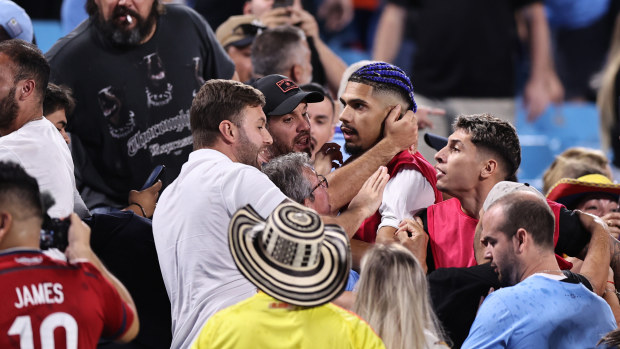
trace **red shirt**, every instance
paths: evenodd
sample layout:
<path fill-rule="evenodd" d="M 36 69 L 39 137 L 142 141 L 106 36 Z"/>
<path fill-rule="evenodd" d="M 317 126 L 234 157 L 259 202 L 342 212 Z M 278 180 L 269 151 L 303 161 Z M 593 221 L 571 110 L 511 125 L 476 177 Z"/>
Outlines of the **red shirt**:
<path fill-rule="evenodd" d="M 124 334 L 133 320 L 133 313 L 114 288 L 93 265 L 87 262 L 71 264 L 49 258 L 40 251 L 22 250 L 0 254 L 0 294 L 4 295 L 0 307 L 0 348 L 95 348 L 100 337 L 115 339 Z"/>
<path fill-rule="evenodd" d="M 432 165 L 418 152 L 411 154 L 407 149 L 397 154 L 387 165 L 387 171 L 391 179 L 402 167 L 407 166 L 420 172 L 423 176 L 431 185 L 434 191 L 435 197 L 435 203 L 442 201 L 442 195 L 436 187 L 437 180 L 436 175 L 436 171 Z M 361 240 L 370 243 L 374 243 L 375 241 L 378 227 L 381 221 L 381 216 L 378 210 L 375 214 L 367 218 L 362 224 L 354 236 L 355 239 Z"/>
<path fill-rule="evenodd" d="M 442 202 L 429 206 L 427 210 L 427 224 L 431 248 L 435 265 L 435 268 L 466 267 L 477 265 L 475 258 L 473 246 L 473 241 L 478 220 L 467 215 L 461 210 L 460 200 L 453 198 Z M 561 204 L 547 200 L 555 216 L 556 220 L 554 235 L 554 244 L 556 244 L 559 236 L 559 224 Z"/>

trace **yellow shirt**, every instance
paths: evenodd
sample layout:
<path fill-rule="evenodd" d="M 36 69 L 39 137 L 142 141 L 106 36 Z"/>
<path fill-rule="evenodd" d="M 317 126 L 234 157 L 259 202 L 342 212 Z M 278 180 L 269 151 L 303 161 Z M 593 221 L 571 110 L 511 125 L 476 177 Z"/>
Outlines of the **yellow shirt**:
<path fill-rule="evenodd" d="M 373 331 L 367 323 L 355 314 L 330 303 L 321 306 L 308 308 L 293 306 L 279 301 L 264 293 L 260 292 L 255 295 L 241 302 L 222 310 L 209 319 L 201 331 L 197 339 L 192 345 L 192 349 L 220 348 L 312 348 L 385 348 L 381 340 Z"/>

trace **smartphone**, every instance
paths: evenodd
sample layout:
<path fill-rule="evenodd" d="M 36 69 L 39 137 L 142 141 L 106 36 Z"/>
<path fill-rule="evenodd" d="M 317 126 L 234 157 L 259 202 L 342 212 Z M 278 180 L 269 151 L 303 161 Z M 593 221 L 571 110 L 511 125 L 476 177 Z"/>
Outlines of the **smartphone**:
<path fill-rule="evenodd" d="M 163 165 L 157 165 L 153 170 L 140 190 L 141 191 L 146 189 L 152 186 L 159 180 L 162 178 L 165 171 L 165 166 Z"/>
<path fill-rule="evenodd" d="M 274 0 L 273 8 L 288 7 L 293 6 L 293 1 L 295 0 Z"/>

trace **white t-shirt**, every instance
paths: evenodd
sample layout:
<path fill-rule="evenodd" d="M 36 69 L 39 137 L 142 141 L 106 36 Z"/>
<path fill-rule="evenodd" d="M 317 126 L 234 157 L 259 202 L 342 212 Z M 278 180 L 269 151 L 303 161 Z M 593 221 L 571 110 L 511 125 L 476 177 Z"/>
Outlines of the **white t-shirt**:
<path fill-rule="evenodd" d="M 45 118 L 28 122 L 17 130 L 0 138 L 0 161 L 12 161 L 20 164 L 30 176 L 34 177 L 37 181 L 41 192 L 49 191 L 56 203 L 47 211 L 52 218 L 63 218 L 74 212 L 74 201 L 79 200 L 83 204 L 76 189 L 74 173 L 74 166 L 69 148 L 65 141 L 53 124 Z"/>
<path fill-rule="evenodd" d="M 208 318 L 216 312 L 251 296 L 256 293 L 256 289 L 238 270 L 231 256 L 228 244 L 228 225 L 233 214 L 240 208 L 249 204 L 263 217 L 267 217 L 286 197 L 267 177 L 256 168 L 232 161 L 222 153 L 209 149 L 201 149 L 191 153 L 176 180 L 163 191 L 153 218 L 153 234 L 163 278 L 171 304 L 173 340 L 170 348 L 189 348 Z"/>
<path fill-rule="evenodd" d="M 383 199 L 379 211 L 382 217 L 378 229 L 384 226 L 388 226 L 398 228 L 399 222 L 406 218 L 410 219 L 420 210 L 434 204 L 435 198 L 434 190 L 426 178 L 418 171 L 410 167 L 403 167 L 387 182 L 383 195 Z"/>

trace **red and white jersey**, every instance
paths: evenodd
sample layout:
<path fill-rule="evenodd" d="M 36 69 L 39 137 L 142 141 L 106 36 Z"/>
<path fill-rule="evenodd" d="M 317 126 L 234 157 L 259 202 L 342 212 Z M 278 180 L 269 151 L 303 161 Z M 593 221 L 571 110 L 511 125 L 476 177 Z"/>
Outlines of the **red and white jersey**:
<path fill-rule="evenodd" d="M 0 253 L 0 294 L 2 298 L 0 305 L 0 348 L 42 349 L 53 348 L 95 348 L 100 337 L 114 339 L 124 334 L 133 320 L 133 313 L 114 288 L 93 265 L 88 262 L 73 264 L 51 259 L 39 251 L 31 250 Z"/>

